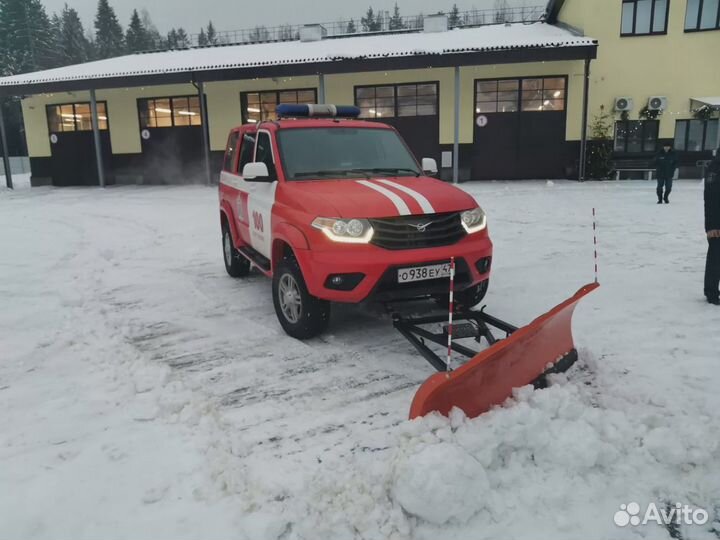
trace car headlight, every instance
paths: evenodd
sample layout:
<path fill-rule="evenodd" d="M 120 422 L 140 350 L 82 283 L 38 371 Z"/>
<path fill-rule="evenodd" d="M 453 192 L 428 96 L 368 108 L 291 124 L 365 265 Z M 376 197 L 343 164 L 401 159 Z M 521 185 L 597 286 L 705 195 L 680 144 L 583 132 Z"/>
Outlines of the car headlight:
<path fill-rule="evenodd" d="M 374 231 L 368 220 L 364 219 L 347 219 L 326 218 L 318 217 L 312 223 L 313 227 L 320 230 L 331 240 L 336 242 L 351 243 L 369 243 L 373 235 Z"/>
<path fill-rule="evenodd" d="M 462 224 L 466 231 L 469 234 L 478 232 L 486 228 L 487 221 L 485 212 L 479 207 L 474 209 L 462 212 L 461 217 Z"/>

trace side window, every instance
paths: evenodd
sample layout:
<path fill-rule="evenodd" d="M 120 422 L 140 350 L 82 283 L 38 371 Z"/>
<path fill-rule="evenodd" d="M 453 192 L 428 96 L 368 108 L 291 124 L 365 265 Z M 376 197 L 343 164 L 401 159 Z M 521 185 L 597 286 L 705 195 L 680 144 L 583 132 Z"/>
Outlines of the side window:
<path fill-rule="evenodd" d="M 270 136 L 264 132 L 260 132 L 257 137 L 257 147 L 255 159 L 256 162 L 262 162 L 266 164 L 269 174 L 269 178 L 273 180 L 277 179 L 275 167 L 273 160 L 271 142 Z"/>
<path fill-rule="evenodd" d="M 223 166 L 223 170 L 228 172 L 235 173 L 236 171 L 234 167 L 236 159 L 238 143 L 239 133 L 236 131 L 230 134 L 226 150 L 224 162 Z"/>
<path fill-rule="evenodd" d="M 240 156 L 239 167 L 238 169 L 241 175 L 245 165 L 253 161 L 254 150 L 255 146 L 255 139 L 254 134 L 246 133 L 242 137 L 242 143 L 240 149 Z"/>

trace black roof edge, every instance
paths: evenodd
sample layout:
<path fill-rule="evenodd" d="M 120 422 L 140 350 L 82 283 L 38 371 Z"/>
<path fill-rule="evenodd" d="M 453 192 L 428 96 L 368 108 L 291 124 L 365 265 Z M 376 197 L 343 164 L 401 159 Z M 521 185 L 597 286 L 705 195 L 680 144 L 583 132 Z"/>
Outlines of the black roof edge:
<path fill-rule="evenodd" d="M 350 73 L 463 66 L 553 61 L 593 59 L 597 57 L 597 42 L 591 45 L 547 47 L 526 47 L 485 51 L 359 59 L 355 58 L 325 62 L 262 66 L 140 75 L 89 79 L 79 79 L 29 84 L 0 86 L 0 96 L 24 96 L 51 93 L 164 85 L 200 82 L 213 82 L 289 76 Z"/>
<path fill-rule="evenodd" d="M 549 0 L 546 10 L 546 21 L 550 24 L 556 24 L 559 13 L 563 6 L 566 0 Z"/>

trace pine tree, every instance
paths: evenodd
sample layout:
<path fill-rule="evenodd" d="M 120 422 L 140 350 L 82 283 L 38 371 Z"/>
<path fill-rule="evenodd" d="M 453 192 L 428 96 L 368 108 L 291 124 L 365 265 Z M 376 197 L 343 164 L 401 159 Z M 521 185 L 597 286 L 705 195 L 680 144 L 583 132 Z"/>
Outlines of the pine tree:
<path fill-rule="evenodd" d="M 90 56 L 90 46 L 85 34 L 82 23 L 76 10 L 65 5 L 61 17 L 62 26 L 60 37 L 60 44 L 61 46 L 63 65 L 79 64 L 88 61 Z"/>
<path fill-rule="evenodd" d="M 94 24 L 95 32 L 95 49 L 97 58 L 102 59 L 121 55 L 124 51 L 124 37 L 122 28 L 113 9 L 107 0 L 99 0 Z"/>
<path fill-rule="evenodd" d="M 353 19 L 352 19 L 348 22 L 346 30 L 346 34 L 352 34 L 356 33 L 356 26 Z"/>
<path fill-rule="evenodd" d="M 140 12 L 140 16 L 142 24 L 145 29 L 147 43 L 146 50 L 155 49 L 161 49 L 166 47 L 165 41 L 153 22 L 147 9 L 143 8 Z"/>
<path fill-rule="evenodd" d="M 381 28 L 381 21 L 377 20 L 374 13 L 372 7 L 369 7 L 365 17 L 361 17 L 361 23 L 365 32 L 370 32 L 379 31 Z"/>
<path fill-rule="evenodd" d="M 125 41 L 128 52 L 133 53 L 147 50 L 149 47 L 149 41 L 147 32 L 141 20 L 137 10 L 133 10 L 129 26 L 126 32 Z"/>
<path fill-rule="evenodd" d="M 212 22 L 213 21 L 209 21 L 206 29 L 207 43 L 209 45 L 218 45 L 218 40 L 217 33 Z"/>
<path fill-rule="evenodd" d="M 30 42 L 33 59 L 34 68 L 40 70 L 54 67 L 54 59 L 56 55 L 52 43 L 50 20 L 41 1 L 42 0 L 30 0 L 27 4 L 26 16 L 28 35 Z"/>
<path fill-rule="evenodd" d="M 173 28 L 168 32 L 166 41 L 169 49 L 178 49 L 178 34 L 175 28 Z"/>
<path fill-rule="evenodd" d="M 393 14 L 389 21 L 389 30 L 399 30 L 404 28 L 403 20 L 400 14 L 399 8 L 396 2 L 394 6 Z"/>
<path fill-rule="evenodd" d="M 49 41 L 48 61 L 49 67 L 60 67 L 65 65 L 64 56 L 62 50 L 62 18 L 56 13 L 54 13 L 50 20 Z"/>
<path fill-rule="evenodd" d="M 450 28 L 456 27 L 460 25 L 461 21 L 457 4 L 453 4 L 453 5 L 448 17 L 448 23 Z"/>
<path fill-rule="evenodd" d="M 183 28 L 178 28 L 177 33 L 177 44 L 178 48 L 189 48 L 191 45 L 190 39 L 186 32 Z"/>
<path fill-rule="evenodd" d="M 7 75 L 54 67 L 51 61 L 52 53 L 50 30 L 50 20 L 40 0 L 0 0 L 0 72 Z"/>
<path fill-rule="evenodd" d="M 206 33 L 204 28 L 200 28 L 200 32 L 198 35 L 198 46 L 203 47 L 208 45 L 208 41 Z"/>

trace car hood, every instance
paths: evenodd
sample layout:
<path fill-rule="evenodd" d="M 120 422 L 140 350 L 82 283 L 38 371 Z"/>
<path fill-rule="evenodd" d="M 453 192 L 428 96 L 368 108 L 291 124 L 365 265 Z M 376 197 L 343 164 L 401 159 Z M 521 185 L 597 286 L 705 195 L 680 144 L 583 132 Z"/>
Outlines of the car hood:
<path fill-rule="evenodd" d="M 443 213 L 470 209 L 477 206 L 475 199 L 464 191 L 448 183 L 428 177 L 385 177 L 381 178 L 330 180 L 296 181 L 287 182 L 284 186 L 287 190 L 288 199 L 305 211 L 326 217 L 357 218 L 372 218 Z"/>

